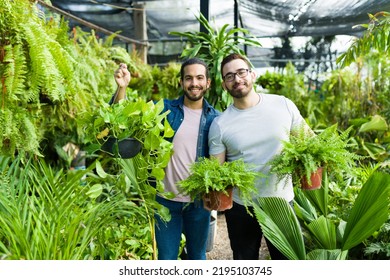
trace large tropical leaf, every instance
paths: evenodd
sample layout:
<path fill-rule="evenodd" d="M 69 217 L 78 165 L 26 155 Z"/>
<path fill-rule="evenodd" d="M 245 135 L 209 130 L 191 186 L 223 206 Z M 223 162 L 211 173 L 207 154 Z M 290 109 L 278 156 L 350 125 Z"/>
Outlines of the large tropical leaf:
<path fill-rule="evenodd" d="M 345 260 L 347 256 L 348 251 L 342 251 L 339 249 L 331 250 L 317 249 L 312 251 L 307 254 L 307 259 L 310 260 Z"/>
<path fill-rule="evenodd" d="M 376 115 L 372 116 L 371 120 L 361 125 L 360 129 L 359 127 L 359 132 L 376 131 L 387 131 L 388 129 L 388 125 L 386 121 L 386 119 L 379 115 Z"/>
<path fill-rule="evenodd" d="M 349 216 L 344 234 L 342 249 L 347 250 L 357 245 L 367 238 L 382 226 L 388 218 L 389 212 L 390 180 L 390 175 L 376 171 L 369 178 L 361 189 Z"/>
<path fill-rule="evenodd" d="M 319 244 L 321 248 L 328 249 L 337 249 L 336 227 L 334 223 L 330 220 L 324 217 L 325 216 L 320 216 L 320 217 L 309 224 L 307 225 L 307 229 L 310 231 L 313 236 L 315 241 Z"/>
<path fill-rule="evenodd" d="M 316 208 L 312 205 L 301 189 L 297 188 L 295 189 L 294 208 L 295 212 L 298 218 L 302 220 L 306 223 L 309 223 L 318 218 L 317 211 L 316 213 Z"/>
<path fill-rule="evenodd" d="M 294 213 L 292 208 L 285 199 L 278 197 L 267 197 L 258 199 L 259 205 L 255 204 L 254 209 L 256 217 L 262 228 L 264 236 L 289 259 L 296 260 L 302 260 L 306 259 L 306 252 L 303 237 L 299 223 Z"/>

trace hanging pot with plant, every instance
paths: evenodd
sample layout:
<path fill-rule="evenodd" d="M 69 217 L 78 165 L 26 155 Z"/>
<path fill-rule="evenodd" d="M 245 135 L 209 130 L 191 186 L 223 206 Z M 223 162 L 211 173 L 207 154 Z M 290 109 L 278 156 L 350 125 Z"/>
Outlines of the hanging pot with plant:
<path fill-rule="evenodd" d="M 110 136 L 106 141 L 101 147 L 101 150 L 110 154 L 111 155 L 125 159 L 132 158 L 138 154 L 142 149 L 142 143 L 136 139 L 134 138 L 127 138 L 120 140 L 117 138 Z"/>
<path fill-rule="evenodd" d="M 80 116 L 79 121 L 84 129 L 85 140 L 89 145 L 86 149 L 91 153 L 100 150 L 105 152 L 115 157 L 127 158 L 131 158 L 137 155 L 142 149 L 153 150 L 157 149 L 161 146 L 168 148 L 163 137 L 172 137 L 173 131 L 168 122 L 164 121 L 168 112 L 163 112 L 163 100 L 156 103 L 151 101 L 147 102 L 140 99 L 136 101 L 124 100 L 111 105 L 104 103 L 96 110 L 86 112 Z"/>

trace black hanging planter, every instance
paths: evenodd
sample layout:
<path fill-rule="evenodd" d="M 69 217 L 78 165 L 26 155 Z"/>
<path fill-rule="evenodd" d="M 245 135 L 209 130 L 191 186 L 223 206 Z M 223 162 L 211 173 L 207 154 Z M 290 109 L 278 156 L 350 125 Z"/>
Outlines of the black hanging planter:
<path fill-rule="evenodd" d="M 116 157 L 125 158 L 123 159 L 131 158 L 135 156 L 141 151 L 142 147 L 142 146 L 141 142 L 136 139 L 132 138 L 126 138 L 118 141 L 118 139 L 113 137 L 109 137 L 106 142 L 102 145 L 101 149 L 106 152 Z"/>

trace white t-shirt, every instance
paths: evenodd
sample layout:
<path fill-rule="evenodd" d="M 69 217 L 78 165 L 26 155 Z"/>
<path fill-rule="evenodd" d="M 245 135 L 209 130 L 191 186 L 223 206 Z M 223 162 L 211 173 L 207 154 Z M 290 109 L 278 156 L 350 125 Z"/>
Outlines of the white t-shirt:
<path fill-rule="evenodd" d="M 226 151 L 227 161 L 231 161 L 243 158 L 246 163 L 253 164 L 256 170 L 268 176 L 259 179 L 256 183 L 258 194 L 252 198 L 275 196 L 284 198 L 288 201 L 292 200 L 294 196 L 291 178 L 278 182 L 274 174 L 269 174 L 269 167 L 267 163 L 275 154 L 280 153 L 282 146 L 281 140 L 288 140 L 290 130 L 294 127 L 300 125 L 304 120 L 295 104 L 290 100 L 282 96 L 270 94 L 260 94 L 261 98 L 258 104 L 250 108 L 242 110 L 238 109 L 232 105 L 227 108 L 221 115 L 214 120 L 210 128 L 209 139 L 210 155 L 215 155 Z M 238 194 L 236 189 L 233 197 L 235 202 L 243 204 Z"/>
<path fill-rule="evenodd" d="M 190 172 L 189 167 L 196 159 L 196 152 L 202 109 L 191 109 L 183 105 L 184 113 L 184 119 L 176 133 L 173 139 L 173 154 L 165 170 L 165 177 L 163 181 L 165 187 L 165 191 L 174 193 L 177 196 L 171 200 L 182 202 L 190 202 L 191 200 L 189 196 L 185 196 L 180 193 L 180 189 L 177 185 L 177 182 L 183 180 L 188 177 Z"/>

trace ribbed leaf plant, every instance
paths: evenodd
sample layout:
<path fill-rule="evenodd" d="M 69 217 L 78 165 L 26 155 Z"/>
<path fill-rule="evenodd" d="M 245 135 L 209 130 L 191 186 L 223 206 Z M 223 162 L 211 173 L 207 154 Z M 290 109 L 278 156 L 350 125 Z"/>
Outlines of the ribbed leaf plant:
<path fill-rule="evenodd" d="M 353 248 L 359 245 L 378 230 L 387 221 L 389 213 L 390 181 L 390 175 L 385 173 L 376 171 L 372 173 L 361 188 L 357 197 L 345 220 L 333 217 L 328 212 L 329 205 L 327 200 L 328 192 L 328 181 L 325 177 L 324 188 L 308 192 L 298 192 L 294 210 L 284 199 L 275 197 L 261 198 L 255 206 L 255 214 L 262 227 L 264 235 L 289 259 L 302 260 L 341 260 L 349 258 Z M 317 206 L 322 204 L 322 210 Z M 310 200 L 305 196 L 312 196 Z"/>

